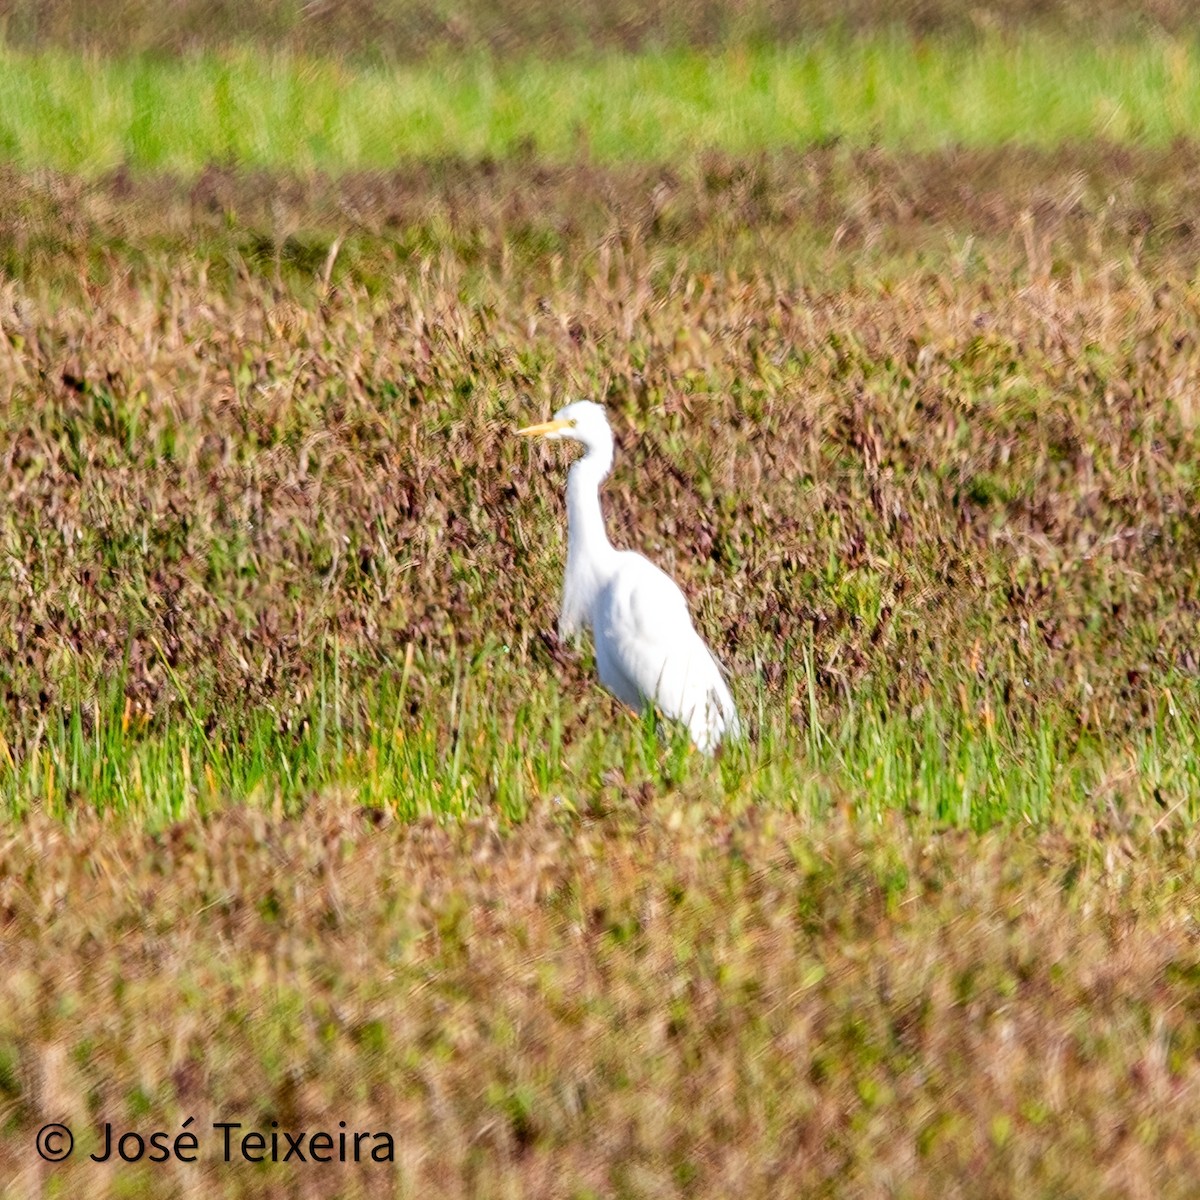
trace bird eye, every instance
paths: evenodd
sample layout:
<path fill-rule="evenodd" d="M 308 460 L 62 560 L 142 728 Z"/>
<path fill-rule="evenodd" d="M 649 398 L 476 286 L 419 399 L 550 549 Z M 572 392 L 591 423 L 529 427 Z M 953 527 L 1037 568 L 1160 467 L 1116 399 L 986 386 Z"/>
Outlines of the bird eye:
<path fill-rule="evenodd" d="M 578 424 L 578 419 L 570 419 L 570 427 L 576 427 Z"/>

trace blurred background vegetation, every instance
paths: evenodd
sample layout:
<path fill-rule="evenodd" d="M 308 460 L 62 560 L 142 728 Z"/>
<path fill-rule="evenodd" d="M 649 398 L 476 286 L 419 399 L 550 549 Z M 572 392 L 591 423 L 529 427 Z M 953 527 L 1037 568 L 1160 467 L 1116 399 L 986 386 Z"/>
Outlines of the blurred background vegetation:
<path fill-rule="evenodd" d="M 496 54 L 585 54 L 599 50 L 642 51 L 684 47 L 717 48 L 734 44 L 795 42 L 829 30 L 851 33 L 902 29 L 918 37 L 938 34 L 967 38 L 1032 28 L 1076 34 L 1085 39 L 1152 34 L 1188 36 L 1200 26 L 1200 4 L 1195 0 L 1162 0 L 1144 5 L 1126 0 L 1002 0 L 998 3 L 968 4 L 953 0 L 913 0 L 900 6 L 884 0 L 599 0 L 578 6 L 553 0 L 460 0 L 456 3 L 422 3 L 417 0 L 264 0 L 251 4 L 230 0 L 126 0 L 98 5 L 87 0 L 5 0 L 0 5 L 0 26 L 9 45 L 25 48 L 70 47 L 125 54 L 147 51 L 167 54 L 248 43 L 279 50 L 401 63 L 444 51 L 486 51 Z"/>

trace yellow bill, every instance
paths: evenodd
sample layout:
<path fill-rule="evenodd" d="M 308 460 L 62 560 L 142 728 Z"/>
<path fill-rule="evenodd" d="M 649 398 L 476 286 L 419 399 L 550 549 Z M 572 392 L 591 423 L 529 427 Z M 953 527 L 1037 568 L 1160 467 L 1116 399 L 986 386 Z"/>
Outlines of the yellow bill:
<path fill-rule="evenodd" d="M 544 436 L 570 427 L 570 422 L 566 420 L 554 419 L 546 422 L 529 426 L 518 430 L 516 435 L 524 437 Z"/>

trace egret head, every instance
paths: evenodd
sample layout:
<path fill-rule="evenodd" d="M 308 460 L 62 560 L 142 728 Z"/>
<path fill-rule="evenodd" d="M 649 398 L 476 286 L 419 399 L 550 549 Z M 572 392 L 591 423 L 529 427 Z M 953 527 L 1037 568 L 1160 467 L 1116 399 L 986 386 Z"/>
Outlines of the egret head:
<path fill-rule="evenodd" d="M 524 437 L 543 437 L 549 440 L 571 439 L 581 443 L 589 450 L 612 449 L 612 435 L 603 405 L 587 400 L 580 400 L 571 403 L 558 410 L 552 420 L 520 429 L 517 434 Z"/>

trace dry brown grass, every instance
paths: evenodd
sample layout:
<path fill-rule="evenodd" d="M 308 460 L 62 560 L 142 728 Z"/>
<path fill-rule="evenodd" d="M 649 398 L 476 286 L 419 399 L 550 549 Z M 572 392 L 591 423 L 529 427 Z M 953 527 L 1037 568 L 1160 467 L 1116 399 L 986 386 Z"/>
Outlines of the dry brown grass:
<path fill-rule="evenodd" d="M 615 531 L 679 576 L 735 676 L 760 675 L 775 695 L 811 640 L 823 702 L 834 716 L 870 692 L 894 708 L 957 698 L 968 684 L 1018 714 L 1053 707 L 1069 737 L 1144 729 L 1196 669 L 1197 570 L 1195 385 L 1200 352 L 1193 272 L 1200 233 L 1189 221 L 1196 149 L 1168 153 L 952 154 L 915 160 L 829 151 L 746 163 L 714 158 L 692 173 L 452 164 L 332 184 L 208 174 L 193 185 L 6 176 L 0 244 L 9 279 L 0 295 L 5 502 L 1 601 L 8 653 L 0 674 L 32 737 L 37 715 L 52 723 L 128 655 L 128 696 L 145 716 L 186 722 L 184 694 L 211 731 L 225 708 L 269 710 L 281 731 L 303 724 L 336 636 L 348 688 L 400 664 L 410 643 L 431 658 L 503 639 L 520 670 L 557 671 L 540 639 L 552 626 L 561 551 L 561 465 L 529 457 L 510 430 L 575 394 L 609 403 L 622 448 L 606 497 Z M 807 697 L 781 697 L 805 721 Z"/>
<path fill-rule="evenodd" d="M 1185 1196 L 1200 1166 L 1197 1156 L 1196 836 L 914 836 L 901 821 L 877 828 L 665 803 L 622 806 L 602 821 L 574 821 L 547 810 L 505 834 L 490 820 L 449 829 L 373 821 L 355 804 L 328 797 L 294 822 L 243 809 L 150 836 L 90 819 L 72 828 L 37 818 L 0 845 L 0 923 L 6 954 L 0 996 L 0 1175 L 8 1196 L 51 1194 L 201 1196 L 516 1195 Z M 216 1119 L 267 1129 L 274 1118 L 286 1129 L 389 1129 L 396 1139 L 396 1165 L 255 1168 L 221 1162 Z M 53 1169 L 38 1166 L 31 1139 L 45 1121 L 68 1121 L 86 1152 L 100 1123 L 174 1131 L 190 1115 L 201 1128 L 202 1161 L 194 1166 L 110 1169 L 84 1159 Z"/>
<path fill-rule="evenodd" d="M 997 0 L 967 7 L 952 0 L 913 0 L 900 6 L 873 0 L 801 0 L 796 4 L 778 0 L 650 0 L 633 6 L 620 0 L 601 0 L 583 7 L 565 6 L 545 0 L 464 0 L 436 5 L 413 0 L 341 0 L 337 3 L 300 4 L 287 0 L 240 4 L 222 0 L 172 0 L 157 4 L 129 0 L 97 6 L 82 0 L 0 0 L 0 22 L 7 39 L 18 45 L 68 44 L 115 52 L 142 51 L 171 52 L 249 42 L 307 52 L 344 54 L 407 61 L 432 53 L 458 53 L 479 48 L 500 55 L 590 53 L 598 49 L 626 51 L 682 45 L 710 47 L 736 40 L 794 41 L 830 27 L 852 31 L 900 27 L 920 36 L 949 33 L 969 36 L 1036 26 L 1083 31 L 1088 37 L 1146 31 L 1192 32 L 1198 15 L 1195 0 L 1158 0 L 1148 5 L 1122 0 L 1096 0 L 1085 12 L 1069 0 Z"/>

